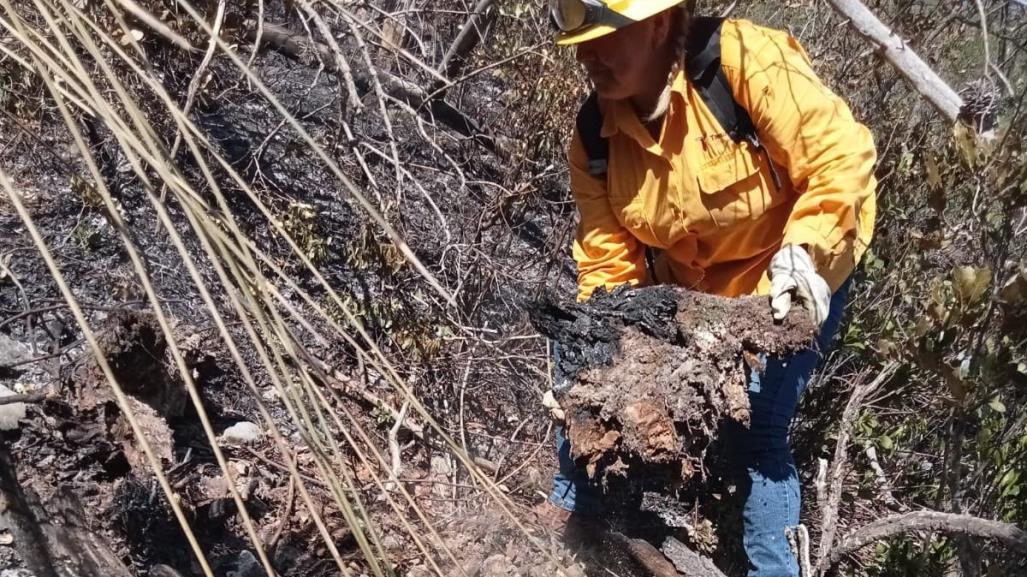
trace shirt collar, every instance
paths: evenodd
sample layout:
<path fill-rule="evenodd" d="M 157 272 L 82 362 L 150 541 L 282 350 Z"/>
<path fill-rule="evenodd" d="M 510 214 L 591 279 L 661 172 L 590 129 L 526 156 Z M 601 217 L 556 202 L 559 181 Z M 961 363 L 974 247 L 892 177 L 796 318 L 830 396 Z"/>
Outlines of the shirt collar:
<path fill-rule="evenodd" d="M 601 136 L 605 138 L 609 138 L 619 133 L 623 133 L 637 142 L 643 148 L 656 156 L 665 156 L 665 147 L 655 140 L 643 124 L 628 100 L 618 100 L 614 101 L 604 100 L 603 121 Z M 688 82 L 682 67 L 678 67 L 671 85 L 671 104 L 664 122 L 669 123 L 677 110 L 679 115 L 682 107 L 687 105 L 686 93 L 688 89 Z"/>

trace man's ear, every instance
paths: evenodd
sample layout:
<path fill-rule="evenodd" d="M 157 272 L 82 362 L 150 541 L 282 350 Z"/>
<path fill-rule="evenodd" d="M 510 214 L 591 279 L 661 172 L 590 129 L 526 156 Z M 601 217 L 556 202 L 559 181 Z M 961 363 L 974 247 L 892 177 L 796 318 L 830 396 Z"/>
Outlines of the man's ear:
<path fill-rule="evenodd" d="M 672 14 L 670 10 L 666 10 L 657 14 L 652 17 L 653 22 L 652 37 L 653 47 L 657 48 L 664 45 L 668 40 L 673 19 Z"/>

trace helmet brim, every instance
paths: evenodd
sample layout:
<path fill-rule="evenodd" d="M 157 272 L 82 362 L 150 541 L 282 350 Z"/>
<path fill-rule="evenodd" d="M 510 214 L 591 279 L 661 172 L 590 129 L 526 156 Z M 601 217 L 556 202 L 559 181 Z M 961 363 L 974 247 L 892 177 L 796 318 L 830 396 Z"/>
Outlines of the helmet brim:
<path fill-rule="evenodd" d="M 556 44 L 562 46 L 571 46 L 601 37 L 611 33 L 617 30 L 615 27 L 606 25 L 595 25 L 582 30 L 569 33 L 557 33 L 555 40 Z"/>
<path fill-rule="evenodd" d="M 677 5 L 681 4 L 684 0 L 646 0 L 631 2 L 622 7 L 613 7 L 616 13 L 624 19 L 625 25 L 641 21 L 652 16 Z M 615 31 L 620 27 L 602 24 L 593 26 L 577 31 L 566 33 L 557 33 L 554 40 L 557 45 L 566 46 L 578 44 L 604 36 Z"/>

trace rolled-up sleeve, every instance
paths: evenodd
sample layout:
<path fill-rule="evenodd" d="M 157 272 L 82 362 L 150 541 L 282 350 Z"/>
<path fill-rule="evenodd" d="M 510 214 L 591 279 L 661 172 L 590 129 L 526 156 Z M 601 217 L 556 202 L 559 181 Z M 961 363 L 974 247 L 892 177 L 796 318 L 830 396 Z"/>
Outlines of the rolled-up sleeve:
<path fill-rule="evenodd" d="M 740 27 L 735 30 L 742 35 L 742 50 L 736 70 L 724 69 L 740 76 L 732 79 L 736 98 L 750 113 L 762 141 L 775 165 L 784 168 L 798 196 L 785 229 L 783 244 L 806 245 L 818 270 L 834 289 L 838 288 L 855 268 L 872 236 L 876 207 L 876 181 L 874 177 L 876 151 L 870 130 L 855 120 L 848 106 L 822 83 L 813 70 L 808 57 L 796 40 L 785 33 L 750 27 Z"/>
<path fill-rule="evenodd" d="M 644 282 L 646 275 L 644 249 L 641 244 L 617 219 L 610 205 L 605 181 L 591 176 L 587 169 L 587 156 L 576 131 L 569 150 L 570 187 L 580 217 L 573 249 L 573 253 L 578 269 L 578 301 L 586 300 L 597 287 L 603 286 L 609 289 L 625 283 L 636 285 Z"/>

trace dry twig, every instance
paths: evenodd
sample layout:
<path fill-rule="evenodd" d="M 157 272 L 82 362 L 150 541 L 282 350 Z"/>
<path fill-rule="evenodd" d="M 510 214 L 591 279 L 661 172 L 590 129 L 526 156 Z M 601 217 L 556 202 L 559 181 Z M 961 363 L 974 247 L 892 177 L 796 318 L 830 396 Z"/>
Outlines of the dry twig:
<path fill-rule="evenodd" d="M 17 394 L 0 397 L 0 406 L 21 403 L 31 404 L 40 403 L 46 400 L 48 396 L 46 393 L 31 393 L 27 394 Z"/>
<path fill-rule="evenodd" d="M 826 498 L 826 507 L 821 511 L 822 533 L 818 556 L 817 566 L 822 572 L 825 567 L 828 554 L 833 544 L 837 527 L 837 516 L 842 496 L 844 479 L 848 464 L 847 453 L 853 424 L 868 396 L 876 390 L 892 376 L 898 367 L 897 363 L 891 363 L 881 370 L 877 377 L 867 383 L 858 382 L 855 386 L 842 416 L 834 457 L 829 474 L 829 485 Z"/>

